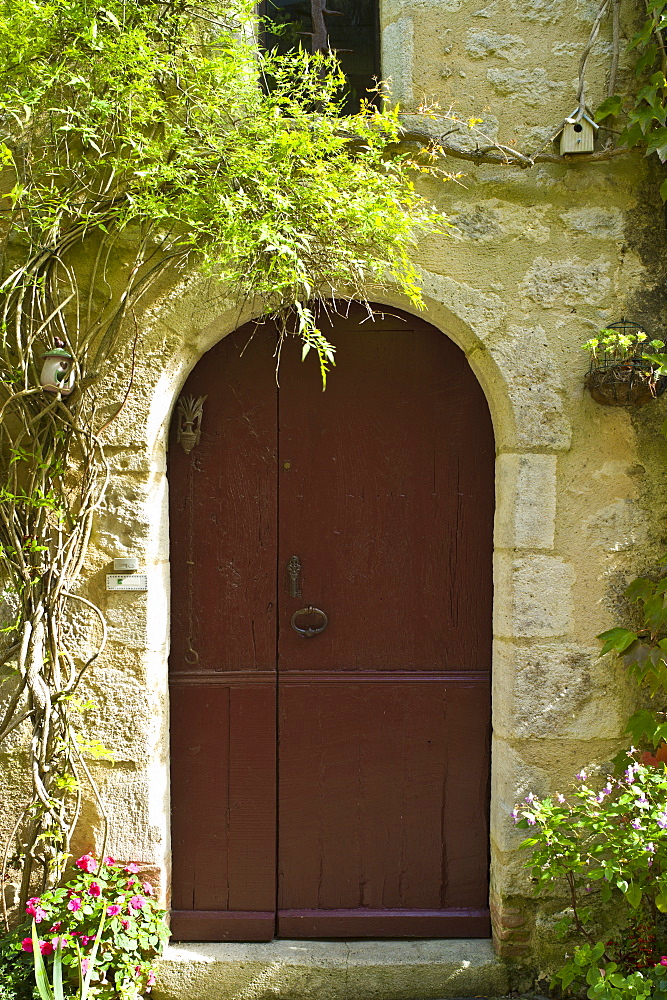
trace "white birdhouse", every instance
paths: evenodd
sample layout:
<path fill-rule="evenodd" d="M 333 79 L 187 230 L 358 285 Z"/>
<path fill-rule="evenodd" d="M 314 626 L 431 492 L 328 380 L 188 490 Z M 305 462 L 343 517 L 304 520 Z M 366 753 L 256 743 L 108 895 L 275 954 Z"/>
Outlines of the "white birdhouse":
<path fill-rule="evenodd" d="M 566 119 L 560 137 L 560 154 L 585 153 L 590 153 L 594 151 L 594 143 L 595 133 L 600 126 L 584 111 L 578 108 L 571 116 Z"/>
<path fill-rule="evenodd" d="M 73 356 L 63 349 L 57 347 L 43 354 L 44 363 L 40 374 L 40 384 L 47 392 L 60 392 L 63 396 L 68 395 L 73 391 L 75 374 Z"/>

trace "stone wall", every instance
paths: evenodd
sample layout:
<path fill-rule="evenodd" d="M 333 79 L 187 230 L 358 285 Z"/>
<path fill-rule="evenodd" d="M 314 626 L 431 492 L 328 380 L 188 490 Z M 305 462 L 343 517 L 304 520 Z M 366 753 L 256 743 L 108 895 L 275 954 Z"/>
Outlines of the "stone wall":
<path fill-rule="evenodd" d="M 565 788 L 578 768 L 604 765 L 614 753 L 637 695 L 616 663 L 599 657 L 595 635 L 627 613 L 618 595 L 636 572 L 650 570 L 663 549 L 665 448 L 657 433 L 665 408 L 661 400 L 637 412 L 601 407 L 582 389 L 587 360 L 579 345 L 595 330 L 625 315 L 660 333 L 665 232 L 655 178 L 639 153 L 592 165 L 582 156 L 565 165 L 541 165 L 530 170 L 447 161 L 460 180 L 428 188 L 457 226 L 450 234 L 422 240 L 417 256 L 425 288 L 425 318 L 463 348 L 490 401 L 498 450 L 495 584 L 494 725 L 491 821 L 492 903 L 497 944 L 502 955 L 530 961 L 543 945 L 541 928 L 558 897 L 535 903 L 509 811 L 525 794 Z M 166 432 L 174 404 L 188 373 L 207 348 L 261 310 L 260 304 L 239 306 L 204 278 L 158 289 L 144 306 L 135 388 L 107 437 L 113 476 L 105 507 L 100 514 L 83 589 L 105 609 L 111 642 L 88 684 L 96 705 L 90 726 L 116 754 L 116 764 L 96 766 L 111 820 L 110 854 L 140 861 L 169 889 L 169 835 L 167 661 L 169 616 Z M 488 135 L 529 150 L 547 142 L 575 105 L 577 63 L 598 7 L 584 0 L 382 0 L 383 71 L 407 111 L 424 99 L 482 119 Z M 137 555 L 149 576 L 148 594 L 105 593 L 103 578 L 119 555 Z M 605 23 L 588 68 L 589 102 L 593 107 L 605 93 L 610 27 Z M 12 819 L 22 762 L 19 736 L 0 760 L 9 776 L 3 815 Z M 90 805 L 77 847 L 100 850 L 101 818 Z M 122 398 L 130 365 L 130 343 L 115 375 L 106 380 L 110 398 Z M 368 289 L 370 299 L 407 308 L 392 290 Z M 623 10 L 623 35 L 632 32 L 633 7 Z M 89 624 L 81 618 L 81 642 Z"/>

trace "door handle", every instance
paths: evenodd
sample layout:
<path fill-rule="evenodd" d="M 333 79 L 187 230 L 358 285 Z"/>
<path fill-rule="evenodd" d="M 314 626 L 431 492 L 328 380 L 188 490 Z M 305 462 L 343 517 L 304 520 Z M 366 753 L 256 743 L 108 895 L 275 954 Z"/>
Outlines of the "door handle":
<path fill-rule="evenodd" d="M 298 556 L 292 555 L 288 561 L 287 566 L 288 588 L 290 598 L 298 598 L 302 596 L 300 583 L 300 579 L 302 567 Z"/>
<path fill-rule="evenodd" d="M 325 612 L 311 605 L 295 612 L 291 620 L 292 628 L 300 635 L 305 638 L 311 637 L 324 631 L 328 625 L 328 618 Z M 316 625 L 308 624 L 303 627 L 298 624 L 298 620 L 303 616 L 308 616 L 310 619 L 313 616 L 319 616 Z"/>

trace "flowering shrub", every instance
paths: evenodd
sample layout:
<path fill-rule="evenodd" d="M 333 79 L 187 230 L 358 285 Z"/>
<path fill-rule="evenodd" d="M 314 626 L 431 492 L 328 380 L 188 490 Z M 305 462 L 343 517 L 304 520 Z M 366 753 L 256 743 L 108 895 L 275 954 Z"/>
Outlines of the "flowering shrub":
<path fill-rule="evenodd" d="M 570 911 L 556 926 L 562 931 L 574 929 L 585 942 L 554 980 L 564 988 L 588 985 L 587 996 L 610 1000 L 614 997 L 649 996 L 667 991 L 667 957 L 661 958 L 655 933 L 658 915 L 667 911 L 667 768 L 662 762 L 643 763 L 638 751 L 631 747 L 627 768 L 621 776 L 608 778 L 602 789 L 595 787 L 584 770 L 577 775 L 577 786 L 566 796 L 560 793 L 540 799 L 531 794 L 512 813 L 516 825 L 532 831 L 520 846 L 533 849 L 529 864 L 538 890 L 564 879 L 569 891 Z M 603 903 L 621 903 L 626 925 L 621 938 L 598 942 L 591 928 L 601 918 Z"/>
<path fill-rule="evenodd" d="M 169 933 L 164 920 L 164 912 L 157 907 L 153 899 L 153 889 L 149 882 L 141 883 L 137 877 L 140 868 L 135 864 L 125 864 L 107 856 L 101 864 L 89 854 L 76 860 L 77 874 L 63 886 L 28 900 L 26 911 L 29 919 L 14 932 L 13 952 L 32 953 L 34 947 L 30 927 L 34 918 L 39 938 L 39 946 L 48 968 L 57 945 L 61 944 L 64 973 L 74 984 L 78 979 L 78 960 L 74 941 L 78 942 L 83 957 L 82 970 L 84 975 L 88 972 L 89 952 L 104 913 L 105 919 L 98 952 L 92 973 L 93 995 L 101 1000 L 134 1000 L 150 990 L 156 979 L 152 963 L 162 950 Z"/>
<path fill-rule="evenodd" d="M 604 945 L 598 942 L 595 946 L 587 945 L 576 948 L 573 959 L 555 978 L 565 988 L 579 995 L 585 990 L 587 996 L 594 1000 L 650 1000 L 655 997 L 667 995 L 667 957 L 663 957 L 660 962 L 647 969 L 623 972 L 617 963 L 612 962 L 601 965 L 604 961 Z"/>

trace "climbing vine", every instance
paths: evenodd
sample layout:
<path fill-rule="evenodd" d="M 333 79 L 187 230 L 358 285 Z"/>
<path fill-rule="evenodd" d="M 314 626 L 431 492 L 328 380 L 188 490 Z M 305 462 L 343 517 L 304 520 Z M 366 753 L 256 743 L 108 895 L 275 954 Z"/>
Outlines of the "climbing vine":
<path fill-rule="evenodd" d="M 635 74 L 639 82 L 636 94 L 628 95 L 612 92 L 597 111 L 597 118 L 601 121 L 614 116 L 624 115 L 624 123 L 618 142 L 627 148 L 644 145 L 649 153 L 655 152 L 663 164 L 667 159 L 667 53 L 665 38 L 667 26 L 667 4 L 661 0 L 646 0 L 647 16 L 639 31 L 634 35 L 630 43 L 630 50 L 636 52 Z M 663 181 L 660 190 L 663 200 L 667 200 L 667 181 Z"/>
<path fill-rule="evenodd" d="M 104 649 L 106 626 L 101 610 L 77 591 L 95 516 L 104 500 L 108 474 L 104 443 L 106 429 L 124 403 L 109 408 L 105 366 L 129 340 L 140 350 L 140 328 L 134 311 L 157 281 L 198 270 L 216 279 L 241 303 L 250 298 L 281 317 L 292 308 L 296 332 L 319 359 L 323 380 L 334 359 L 333 348 L 319 331 L 311 302 L 319 297 L 363 299 L 367 282 L 396 284 L 415 306 L 422 301 L 410 253 L 419 231 L 445 230 L 447 220 L 417 194 L 413 181 L 416 171 L 445 179 L 429 148 L 416 155 L 397 155 L 400 125 L 396 110 L 364 104 L 355 116 L 340 116 L 344 80 L 334 56 L 327 52 L 279 54 L 257 50 L 251 0 L 10 0 L 0 11 L 0 462 L 0 579 L 17 611 L 3 633 L 0 746 L 27 751 L 31 787 L 3 850 L 2 881 L 14 870 L 20 872 L 20 911 L 31 893 L 55 884 L 63 873 L 87 782 L 105 814 L 89 763 L 96 750 L 79 736 L 79 689 L 86 670 Z M 74 380 L 40 388 L 43 355 L 54 348 L 70 356 Z M 84 656 L 70 624 L 83 615 L 90 649 Z M 130 392 L 134 361 L 119 369 Z"/>

